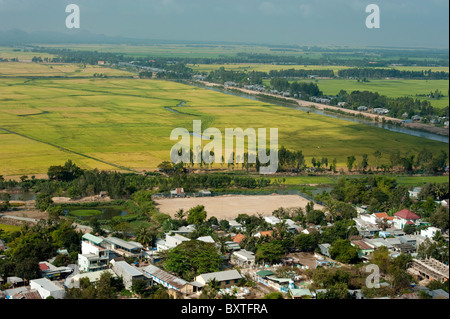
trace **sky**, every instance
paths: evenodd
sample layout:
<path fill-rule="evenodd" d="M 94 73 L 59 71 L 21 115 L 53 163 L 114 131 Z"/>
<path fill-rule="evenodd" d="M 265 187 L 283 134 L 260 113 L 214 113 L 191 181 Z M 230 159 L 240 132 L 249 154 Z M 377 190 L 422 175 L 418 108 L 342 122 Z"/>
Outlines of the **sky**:
<path fill-rule="evenodd" d="M 0 30 L 19 29 L 29 32 L 34 31 L 52 31 L 70 33 L 73 29 L 66 29 L 65 20 L 68 15 L 65 11 L 67 4 L 77 4 L 80 9 L 80 29 L 91 33 L 136 38 L 151 39 L 255 43 L 291 45 L 312 45 L 385 46 L 428 47 L 449 48 L 449 0 L 252 0 L 68 0 L 0 0 Z M 366 19 L 370 13 L 366 13 L 366 7 L 370 4 L 377 4 L 380 10 L 380 28 L 366 28 Z"/>

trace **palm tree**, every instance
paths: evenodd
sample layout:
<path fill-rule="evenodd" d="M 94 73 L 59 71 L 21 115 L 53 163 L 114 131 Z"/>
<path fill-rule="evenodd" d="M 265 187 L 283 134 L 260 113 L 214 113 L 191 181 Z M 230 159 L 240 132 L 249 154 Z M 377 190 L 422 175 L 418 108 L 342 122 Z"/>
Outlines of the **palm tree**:
<path fill-rule="evenodd" d="M 175 217 L 176 218 L 180 220 L 183 220 L 186 215 L 186 214 L 183 209 L 180 209 L 176 212 Z"/>

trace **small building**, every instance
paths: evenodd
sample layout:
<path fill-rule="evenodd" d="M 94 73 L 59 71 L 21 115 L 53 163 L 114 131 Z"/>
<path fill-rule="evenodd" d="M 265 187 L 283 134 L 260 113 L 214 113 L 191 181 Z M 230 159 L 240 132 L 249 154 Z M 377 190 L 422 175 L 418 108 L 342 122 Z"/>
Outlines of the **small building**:
<path fill-rule="evenodd" d="M 98 282 L 103 274 L 105 273 L 109 273 L 113 278 L 117 278 L 117 276 L 112 269 L 106 269 L 98 271 L 79 274 L 73 276 L 67 279 L 65 284 L 66 288 L 80 288 L 80 283 L 81 279 L 86 278 L 90 281 L 89 282 L 94 284 Z"/>
<path fill-rule="evenodd" d="M 272 225 L 275 225 L 281 222 L 281 220 L 274 216 L 265 216 L 264 219 L 266 222 Z"/>
<path fill-rule="evenodd" d="M 234 220 L 230 220 L 229 223 L 230 227 L 232 227 L 233 229 L 233 227 L 237 230 L 239 230 L 243 228 L 243 225 L 238 222 Z"/>
<path fill-rule="evenodd" d="M 412 199 L 418 199 L 418 195 L 422 189 L 422 187 L 414 187 L 413 189 L 408 191 L 409 197 Z"/>
<path fill-rule="evenodd" d="M 207 190 L 200 190 L 199 192 L 199 196 L 201 197 L 205 197 L 213 195 L 211 193 L 211 191 Z"/>
<path fill-rule="evenodd" d="M 367 256 L 373 252 L 374 252 L 375 248 L 369 243 L 365 241 L 361 240 L 353 240 L 355 241 L 351 241 L 351 245 L 358 248 L 358 257 L 361 258 Z"/>
<path fill-rule="evenodd" d="M 360 106 L 356 109 L 358 109 L 358 111 L 367 111 L 368 110 L 367 106 Z"/>
<path fill-rule="evenodd" d="M 329 250 L 330 250 L 331 246 L 329 243 L 325 243 L 323 244 L 319 244 L 318 247 L 320 251 L 321 254 L 328 257 L 331 257 Z"/>
<path fill-rule="evenodd" d="M 425 237 L 426 238 L 432 238 L 437 234 L 435 233 L 440 232 L 442 231 L 438 228 L 434 227 L 427 227 L 429 228 L 420 231 L 420 235 Z"/>
<path fill-rule="evenodd" d="M 308 289 L 291 288 L 290 287 L 289 292 L 292 297 L 292 299 L 309 299 L 313 298 L 313 296 L 312 292 Z"/>
<path fill-rule="evenodd" d="M 211 280 L 214 279 L 219 283 L 220 287 L 221 288 L 225 288 L 230 287 L 233 285 L 237 285 L 240 279 L 244 278 L 243 277 L 237 270 L 229 270 L 225 271 L 217 272 L 202 274 L 196 277 L 195 276 L 195 281 L 199 283 L 204 286 L 205 285 Z"/>
<path fill-rule="evenodd" d="M 65 296 L 65 289 L 61 287 L 58 286 L 48 279 L 44 278 L 42 278 L 38 279 L 30 280 L 30 289 L 34 289 L 38 292 L 42 299 L 46 299 L 48 297 L 52 297 L 56 299 L 63 299 Z"/>
<path fill-rule="evenodd" d="M 183 279 L 173 275 L 153 265 L 149 265 L 143 269 L 146 274 L 151 278 L 154 284 L 160 284 L 165 287 L 176 292 L 187 295 L 197 291 L 198 285 L 188 282 Z"/>
<path fill-rule="evenodd" d="M 237 234 L 236 236 L 232 237 L 233 242 L 238 243 L 236 244 L 240 244 L 245 237 L 246 239 L 246 236 L 242 234 Z"/>
<path fill-rule="evenodd" d="M 185 197 L 185 193 L 183 188 L 175 188 L 177 189 L 173 190 L 170 191 L 171 197 Z"/>
<path fill-rule="evenodd" d="M 140 258 L 142 255 L 142 245 L 139 243 L 130 241 L 126 241 L 119 238 L 113 237 L 108 237 L 103 240 L 103 246 L 108 249 L 112 250 L 122 256 L 129 257 L 135 257 Z"/>
<path fill-rule="evenodd" d="M 255 263 L 255 256 L 253 252 L 248 251 L 244 249 L 240 249 L 242 250 L 235 251 L 232 253 L 231 260 L 232 262 L 241 267 L 250 267 L 254 265 Z"/>
<path fill-rule="evenodd" d="M 125 289 L 130 290 L 134 282 L 138 280 L 143 280 L 148 281 L 147 277 L 143 274 L 143 272 L 135 267 L 131 266 L 131 265 L 124 261 L 118 261 L 116 262 L 112 261 L 112 268 L 115 273 L 118 277 L 122 277 Z"/>

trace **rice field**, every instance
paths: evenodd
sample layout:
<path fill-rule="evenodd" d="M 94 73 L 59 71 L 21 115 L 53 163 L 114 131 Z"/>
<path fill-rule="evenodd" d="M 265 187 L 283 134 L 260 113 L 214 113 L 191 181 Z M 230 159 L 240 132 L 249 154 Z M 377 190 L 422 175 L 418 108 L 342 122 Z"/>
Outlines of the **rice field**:
<path fill-rule="evenodd" d="M 45 173 L 50 165 L 61 165 L 69 158 L 82 167 L 92 169 L 147 171 L 155 169 L 161 162 L 170 159 L 170 150 L 176 142 L 169 139 L 172 129 L 179 127 L 192 130 L 192 120 L 202 120 L 202 130 L 213 126 L 224 132 L 224 128 L 278 128 L 279 144 L 293 150 L 302 150 L 308 163 L 313 158 L 327 157 L 330 161 L 336 157 L 338 166 L 344 167 L 347 155 L 355 155 L 358 163 L 363 153 L 372 154 L 378 148 L 383 156 L 379 163 L 389 160 L 389 154 L 396 150 L 418 152 L 425 146 L 434 152 L 449 149 L 446 144 L 350 122 L 252 100 L 246 99 L 187 85 L 161 80 L 83 78 L 67 79 L 44 78 L 28 80 L 18 78 L 0 80 L 0 174 L 12 175 Z M 177 107 L 184 100 L 185 106 Z"/>
<path fill-rule="evenodd" d="M 92 65 L 52 63 L 42 63 L 20 62 L 0 62 L 0 78 L 5 77 L 13 77 L 11 78 L 23 77 L 93 77 L 95 73 L 105 75 L 109 77 L 131 77 L 137 75 L 130 72 L 100 66 Z"/>

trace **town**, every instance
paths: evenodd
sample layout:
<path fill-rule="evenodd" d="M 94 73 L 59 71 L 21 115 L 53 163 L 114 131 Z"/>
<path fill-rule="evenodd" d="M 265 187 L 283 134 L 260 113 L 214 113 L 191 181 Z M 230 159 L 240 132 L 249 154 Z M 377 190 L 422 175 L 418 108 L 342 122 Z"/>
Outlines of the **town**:
<path fill-rule="evenodd" d="M 16 232 L 0 232 L 0 251 L 1 297 L 8 299 L 66 299 L 100 298 L 201 299 L 379 299 L 437 299 L 448 298 L 448 211 L 449 203 L 448 183 L 440 186 L 432 184 L 407 190 L 404 201 L 419 210 L 423 218 L 406 208 L 396 211 L 380 212 L 371 205 L 351 205 L 323 199 L 334 192 L 317 196 L 329 204 L 320 205 L 313 200 L 305 200 L 302 207 L 279 208 L 268 214 L 238 214 L 236 218 L 219 219 L 213 216 L 208 219 L 208 213 L 203 205 L 193 207 L 185 212 L 181 208 L 173 218 L 167 216 L 159 231 L 140 228 L 130 234 L 127 230 L 102 228 L 95 220 L 84 226 L 53 212 L 60 198 L 52 197 L 44 212 L 45 219 L 20 218 L 20 214 L 1 213 L 0 224 L 22 225 Z M 211 200 L 215 198 L 214 194 L 206 190 L 189 194 L 177 187 L 168 194 L 168 201 L 196 199 Z M 143 206 L 156 204 L 160 196 L 140 193 L 146 200 L 133 195 L 134 203 Z M 85 200 L 110 203 L 106 191 Z M 376 266 L 375 286 L 367 280 L 373 273 L 365 269 L 369 265 Z M 45 243 L 37 239 L 30 243 L 36 235 L 53 238 Z M 17 207 L 27 202 L 7 200 L 8 205 Z M 50 257 L 32 264 L 37 256 Z M 27 256 L 34 245 L 35 257 Z M 29 250 L 21 248 L 28 241 Z M 14 260 L 23 262 L 14 266 Z"/>

